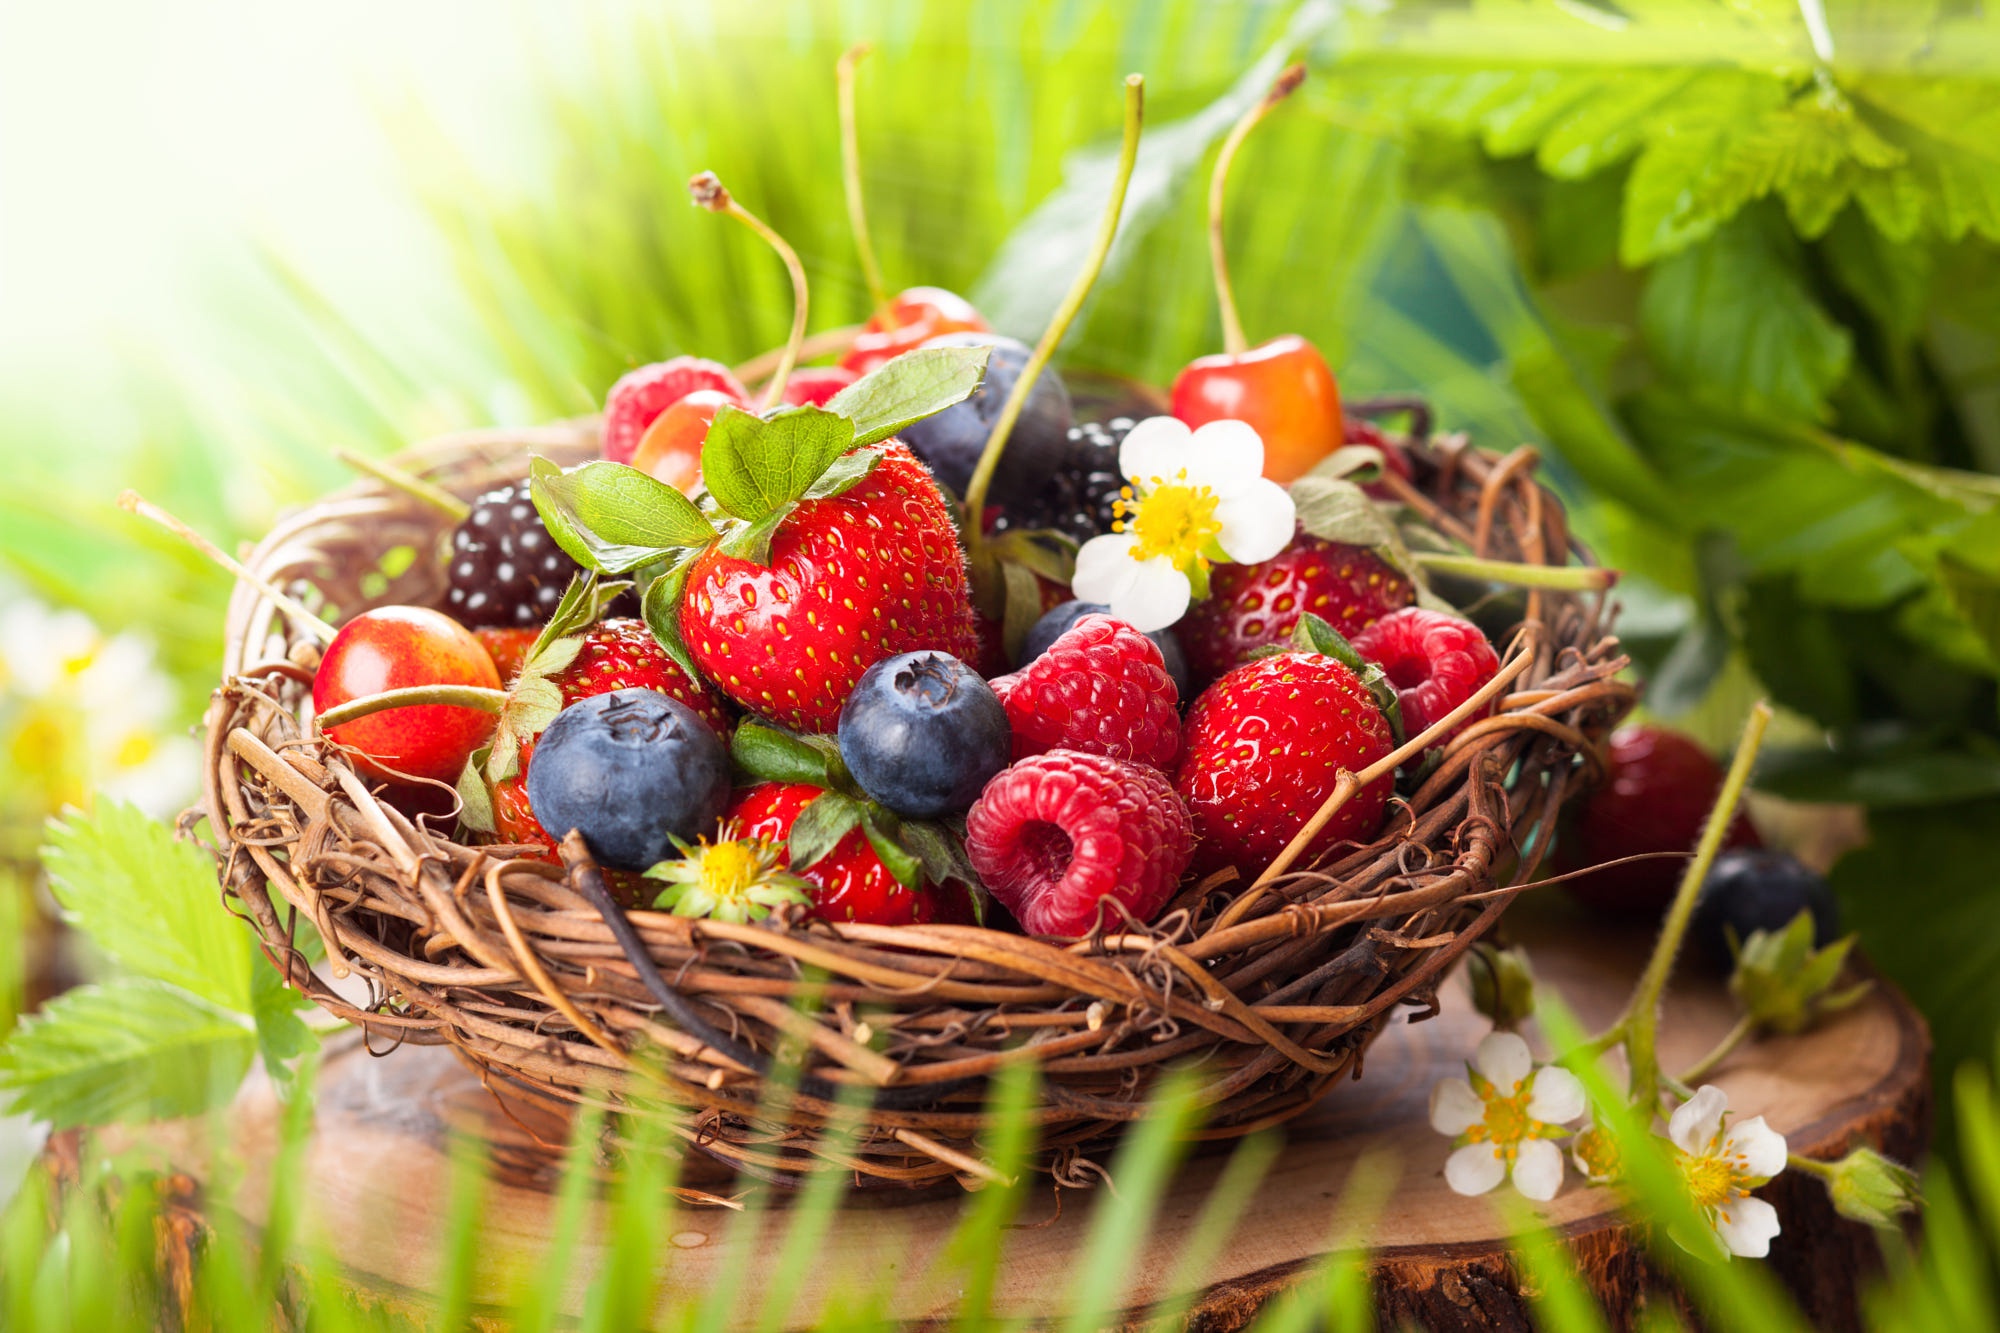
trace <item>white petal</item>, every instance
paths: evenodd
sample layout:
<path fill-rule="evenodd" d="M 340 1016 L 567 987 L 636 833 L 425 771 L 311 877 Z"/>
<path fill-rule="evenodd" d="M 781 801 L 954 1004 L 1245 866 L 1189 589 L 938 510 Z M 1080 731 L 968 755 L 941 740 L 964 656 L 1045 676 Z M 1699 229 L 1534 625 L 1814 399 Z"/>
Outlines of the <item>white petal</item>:
<path fill-rule="evenodd" d="M 1073 594 L 1078 600 L 1106 604 L 1128 591 L 1139 576 L 1140 563 L 1130 556 L 1139 539 L 1132 533 L 1100 535 L 1083 544 L 1078 553 L 1072 585 Z"/>
<path fill-rule="evenodd" d="M 1582 1084 L 1569 1070 L 1549 1065 L 1535 1072 L 1527 1113 L 1531 1119 L 1550 1125 L 1564 1125 L 1582 1115 L 1586 1108 L 1586 1098 Z"/>
<path fill-rule="evenodd" d="M 1154 477 L 1170 479 L 1189 466 L 1193 458 L 1193 432 L 1186 424 L 1173 417 L 1162 416 L 1142 420 L 1127 434 L 1120 447 L 1119 468 L 1129 479 L 1148 485 Z"/>
<path fill-rule="evenodd" d="M 1102 599 L 1108 604 L 1111 615 L 1143 633 L 1166 629 L 1184 615 L 1191 601 L 1192 586 L 1188 577 L 1167 556 L 1156 556 L 1144 561 L 1128 561 L 1139 573 L 1125 589 Z M 1079 600 L 1099 600 L 1076 589 L 1073 583 L 1072 588 Z"/>
<path fill-rule="evenodd" d="M 1714 1085 L 1703 1085 L 1690 1099 L 1675 1110 L 1669 1120 L 1668 1137 L 1682 1151 L 1693 1154 L 1704 1153 L 1715 1137 L 1727 1106 L 1727 1095 Z"/>
<path fill-rule="evenodd" d="M 1534 1069 L 1528 1044 L 1516 1033 L 1495 1031 L 1482 1040 L 1473 1058 L 1474 1067 L 1503 1095 L 1512 1095 L 1520 1084 Z"/>
<path fill-rule="evenodd" d="M 1768 1127 L 1764 1117 L 1758 1116 L 1732 1124 L 1725 1135 L 1724 1148 L 1726 1153 L 1743 1157 L 1748 1172 L 1755 1176 L 1769 1178 L 1779 1174 L 1786 1164 L 1788 1152 L 1784 1137 Z"/>
<path fill-rule="evenodd" d="M 1563 1154 L 1557 1145 L 1546 1139 L 1534 1139 L 1522 1143 L 1519 1147 L 1511 1178 L 1515 1188 L 1523 1196 L 1536 1202 L 1545 1202 L 1555 1197 L 1560 1188 L 1564 1173 Z"/>
<path fill-rule="evenodd" d="M 1491 1144 L 1481 1143 L 1464 1146 L 1451 1153 L 1446 1162 L 1445 1175 L 1449 1187 L 1456 1193 L 1467 1196 L 1483 1195 L 1493 1189 L 1507 1176 L 1506 1161 Z"/>
<path fill-rule="evenodd" d="M 1207 423 L 1192 433 L 1189 480 L 1198 485 L 1206 485 L 1218 496 L 1226 499 L 1243 491 L 1262 477 L 1264 445 L 1256 430 L 1245 421 L 1225 419 Z"/>
<path fill-rule="evenodd" d="M 1224 551 L 1237 563 L 1252 564 L 1269 559 L 1284 549 L 1292 540 L 1296 524 L 1295 504 L 1287 489 L 1259 476 L 1252 484 L 1218 503 L 1215 516 L 1221 525 L 1218 541 Z"/>
<path fill-rule="evenodd" d="M 1484 1119 L 1485 1104 L 1464 1078 L 1445 1078 L 1435 1084 L 1430 1101 L 1430 1124 L 1441 1134 L 1456 1137 Z"/>
<path fill-rule="evenodd" d="M 1748 1258 L 1763 1258 L 1768 1256 L 1771 1242 L 1782 1230 L 1776 1209 L 1764 1200 L 1749 1196 L 1729 1199 L 1714 1222 L 1715 1233 L 1733 1255 Z"/>

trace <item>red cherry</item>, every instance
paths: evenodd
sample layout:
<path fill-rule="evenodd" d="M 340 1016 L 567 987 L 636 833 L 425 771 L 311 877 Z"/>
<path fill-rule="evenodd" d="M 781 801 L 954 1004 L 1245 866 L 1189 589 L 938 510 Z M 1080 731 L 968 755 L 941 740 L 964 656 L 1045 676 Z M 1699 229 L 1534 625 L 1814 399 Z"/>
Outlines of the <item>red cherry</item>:
<path fill-rule="evenodd" d="M 1299 478 L 1343 443 L 1343 426 L 1339 395 L 1334 376 L 1317 347 L 1298 335 L 1282 335 L 1238 354 L 1223 353 L 1195 359 L 1177 377 L 1171 393 L 1171 414 L 1194 428 L 1220 419 L 1240 419 L 1255 427 L 1265 446 L 1264 476 L 1283 485 Z"/>
<path fill-rule="evenodd" d="M 872 317 L 840 364 L 862 376 L 897 356 L 915 348 L 931 338 L 945 333 L 991 331 L 985 319 L 962 297 L 937 287 L 917 287 L 904 290 Z"/>
<path fill-rule="evenodd" d="M 665 409 L 647 428 L 632 457 L 630 465 L 677 489 L 692 490 L 700 481 L 700 450 L 716 415 L 725 406 L 744 406 L 741 400 L 719 390 L 695 390 Z"/>
<path fill-rule="evenodd" d="M 614 384 L 607 394 L 601 430 L 601 452 L 606 459 L 617 462 L 631 462 L 644 434 L 662 412 L 691 393 L 702 390 L 725 393 L 740 406 L 748 401 L 747 392 L 731 371 L 719 363 L 701 358 L 681 356 L 633 369 Z"/>
<path fill-rule="evenodd" d="M 500 689 L 501 681 L 491 656 L 470 631 L 442 613 L 422 607 L 390 606 L 362 613 L 342 627 L 328 646 L 313 681 L 313 704 L 319 714 L 352 700 L 400 688 L 448 684 Z M 352 754 L 360 770 L 386 780 L 426 779 L 454 783 L 468 756 L 492 734 L 493 714 L 462 706 L 424 704 L 373 713 L 332 728 L 327 736 Z"/>
<path fill-rule="evenodd" d="M 843 366 L 801 368 L 794 371 L 786 383 L 782 398 L 785 403 L 793 405 L 823 405 L 842 390 L 855 382 L 859 377 L 855 372 Z"/>
<path fill-rule="evenodd" d="M 1655 726 L 1621 727 L 1609 740 L 1605 777 L 1576 810 L 1574 822 L 1558 851 L 1558 867 L 1569 871 L 1647 852 L 1692 852 L 1725 777 L 1721 766 L 1687 736 Z M 1619 913 L 1657 913 L 1671 900 L 1687 861 L 1663 858 L 1607 868 L 1564 883 L 1573 894 L 1594 906 Z M 1725 836 L 1724 847 L 1756 847 L 1762 844 L 1753 826 L 1739 813 Z"/>

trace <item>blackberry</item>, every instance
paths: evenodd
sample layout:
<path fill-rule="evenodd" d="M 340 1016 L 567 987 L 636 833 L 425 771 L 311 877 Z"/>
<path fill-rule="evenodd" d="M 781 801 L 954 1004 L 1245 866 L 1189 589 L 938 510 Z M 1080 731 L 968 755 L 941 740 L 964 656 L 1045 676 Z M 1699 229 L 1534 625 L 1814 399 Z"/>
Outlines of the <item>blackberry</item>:
<path fill-rule="evenodd" d="M 531 626 L 546 622 L 579 567 L 549 536 L 523 484 L 501 487 L 474 500 L 469 515 L 452 534 L 452 550 L 447 573 L 446 608 L 467 627 Z"/>
<path fill-rule="evenodd" d="M 1116 516 L 1115 505 L 1126 482 L 1118 466 L 1118 449 L 1136 423 L 1129 417 L 1118 417 L 1106 422 L 1082 422 L 1070 428 L 1067 438 L 1069 453 L 1064 465 L 1051 475 L 1030 505 L 1009 507 L 993 524 L 993 530 L 1022 529 L 1055 529 L 1082 543 L 1110 531 Z"/>

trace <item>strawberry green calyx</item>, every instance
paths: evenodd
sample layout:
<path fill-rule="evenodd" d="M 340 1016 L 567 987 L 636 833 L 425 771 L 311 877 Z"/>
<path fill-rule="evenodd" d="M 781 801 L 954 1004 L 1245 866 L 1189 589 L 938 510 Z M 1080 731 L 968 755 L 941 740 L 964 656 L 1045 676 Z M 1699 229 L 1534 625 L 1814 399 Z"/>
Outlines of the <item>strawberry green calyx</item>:
<path fill-rule="evenodd" d="M 1345 637 L 1328 622 L 1317 615 L 1308 612 L 1301 615 L 1289 648 L 1272 648 L 1256 655 L 1263 656 L 1276 652 L 1302 652 L 1334 658 L 1353 671 L 1370 693 L 1391 729 L 1398 747 L 1406 739 L 1399 698 L 1392 683 L 1380 666 L 1362 657 Z"/>
<path fill-rule="evenodd" d="M 553 677 L 574 663 L 582 647 L 581 634 L 600 619 L 613 601 L 633 585 L 628 581 L 600 582 L 595 573 L 587 571 L 575 577 L 530 650 L 499 711 L 499 720 L 483 767 L 489 781 L 500 782 L 518 772 L 522 744 L 545 729 L 563 708 L 562 694 Z"/>
<path fill-rule="evenodd" d="M 701 839 L 693 846 L 674 840 L 684 855 L 679 859 L 661 862 L 644 872 L 645 877 L 667 883 L 654 904 L 681 916 L 700 917 L 741 924 L 761 919 L 782 905 L 811 906 L 807 881 L 780 866 L 781 845 L 764 838 L 742 838 L 734 826 L 726 822 L 719 826 L 716 840 Z"/>

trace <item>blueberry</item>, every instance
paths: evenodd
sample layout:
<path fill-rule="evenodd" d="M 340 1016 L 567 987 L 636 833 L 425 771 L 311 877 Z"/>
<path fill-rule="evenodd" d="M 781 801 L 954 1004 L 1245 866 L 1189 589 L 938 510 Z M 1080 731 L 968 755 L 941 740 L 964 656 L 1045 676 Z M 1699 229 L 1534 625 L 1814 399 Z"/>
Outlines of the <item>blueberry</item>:
<path fill-rule="evenodd" d="M 898 436 L 956 496 L 963 497 L 998 416 L 1032 352 L 1024 343 L 989 333 L 943 334 L 924 343 L 923 347 L 992 346 L 984 383 L 966 400 L 902 429 Z M 1031 502 L 1069 458 L 1072 406 L 1068 391 L 1052 367 L 1042 370 L 1009 437 L 989 492 L 990 501 L 1004 506 Z"/>
<path fill-rule="evenodd" d="M 943 653 L 923 651 L 892 656 L 869 667 L 846 699 L 837 727 L 841 759 L 864 792 L 902 817 L 928 819 L 967 809 L 994 775 L 1007 765 L 1011 755 L 1011 732 L 1004 706 L 979 674 L 958 659 Z"/>
<path fill-rule="evenodd" d="M 1016 667 L 1024 667 L 1047 651 L 1061 635 L 1086 614 L 1110 614 L 1107 605 L 1072 600 L 1058 605 L 1043 614 L 1027 632 Z M 1183 704 L 1190 698 L 1190 682 L 1184 652 L 1172 630 L 1161 630 L 1147 635 L 1160 649 L 1165 669 L 1173 680 Z"/>
<path fill-rule="evenodd" d="M 1719 972 L 1729 972 L 1734 966 L 1725 928 L 1733 930 L 1739 943 L 1756 930 L 1780 931 L 1804 909 L 1813 913 L 1815 947 L 1828 945 L 1838 933 L 1838 912 L 1833 896 L 1824 879 L 1787 853 L 1765 849 L 1735 848 L 1719 853 L 1699 893 L 1689 929 L 1690 943 L 1704 961 Z"/>
<path fill-rule="evenodd" d="M 628 688 L 588 697 L 566 707 L 544 731 L 535 748 L 526 781 L 531 809 L 545 830 L 559 839 L 571 828 L 579 830 L 595 857 L 607 867 L 641 871 L 678 854 L 672 838 L 688 841 L 712 830 L 729 796 L 729 761 L 723 743 L 696 713 L 677 700 L 656 691 Z"/>

